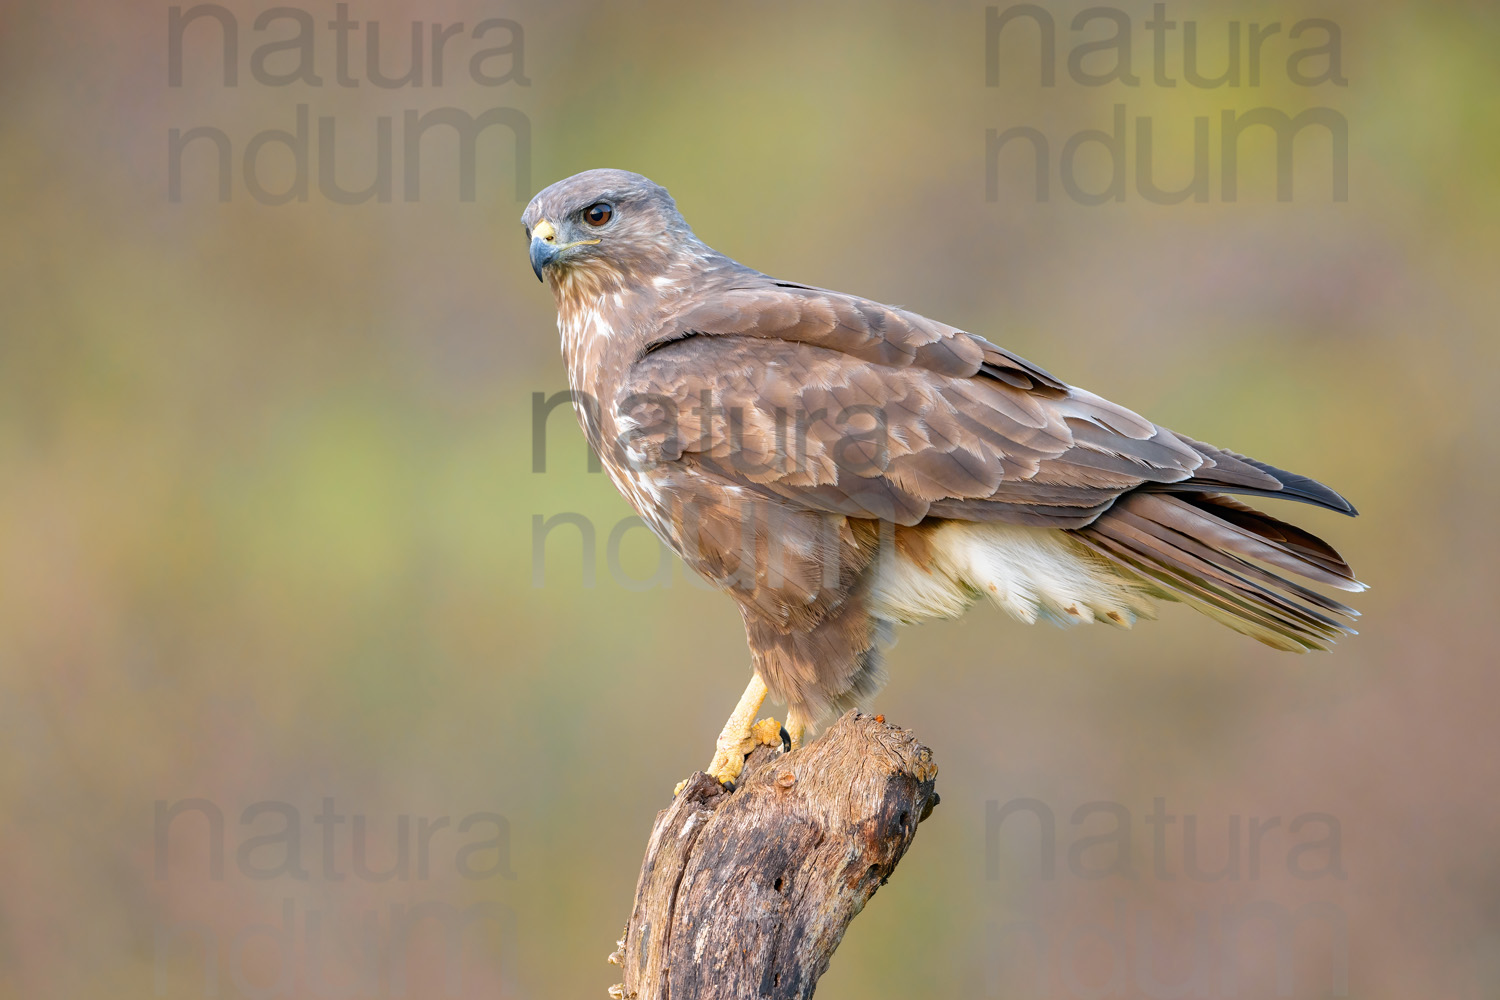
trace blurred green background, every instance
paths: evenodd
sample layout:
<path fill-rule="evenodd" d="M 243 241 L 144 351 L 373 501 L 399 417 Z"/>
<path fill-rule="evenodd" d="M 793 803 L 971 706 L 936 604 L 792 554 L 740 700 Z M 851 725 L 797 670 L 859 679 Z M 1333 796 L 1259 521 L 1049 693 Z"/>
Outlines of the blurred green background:
<path fill-rule="evenodd" d="M 466 61 L 512 34 L 453 35 L 441 85 L 424 36 L 422 86 L 378 87 L 365 74 L 364 29 L 351 42 L 352 88 L 337 85 L 332 3 L 310 5 L 320 86 L 256 82 L 251 53 L 296 31 L 288 19 L 255 30 L 263 5 L 225 4 L 238 30 L 237 86 L 224 86 L 220 27 L 204 18 L 185 30 L 182 86 L 169 86 L 166 5 L 55 0 L 6 6 L 0 50 L 0 996 L 172 997 L 223 996 L 391 995 L 392 908 L 434 902 L 507 908 L 463 938 L 462 987 L 451 993 L 437 935 L 407 942 L 407 995 L 604 996 L 650 823 L 677 780 L 701 765 L 746 676 L 747 652 L 733 604 L 674 573 L 670 588 L 631 589 L 608 569 L 604 542 L 629 509 L 602 474 L 588 474 L 581 436 L 564 410 L 548 426 L 546 473 L 532 473 L 532 394 L 565 388 L 550 297 L 530 273 L 518 217 L 531 191 L 586 167 L 624 166 L 665 184 L 705 241 L 763 271 L 899 304 L 988 336 L 1057 373 L 1183 432 L 1325 480 L 1361 507 L 1360 519 L 1282 509 L 1337 544 L 1368 583 L 1361 633 L 1327 656 L 1280 655 L 1177 607 L 1132 632 L 1021 626 L 991 611 L 903 632 L 878 709 L 934 746 L 942 801 L 894 878 L 852 926 L 819 997 L 1149 996 L 1140 955 L 1113 953 L 1107 935 L 1150 924 L 1152 976 L 1175 983 L 1192 971 L 1192 926 L 1253 902 L 1331 904 L 1344 919 L 1297 925 L 1293 994 L 1329 996 L 1342 952 L 1353 997 L 1500 995 L 1500 728 L 1495 725 L 1497 310 L 1500 306 L 1500 19 L 1491 3 L 1169 3 L 1167 16 L 1197 25 L 1206 74 L 1224 67 L 1228 21 L 1275 23 L 1258 87 L 1156 86 L 1146 3 L 1128 4 L 1138 85 L 1082 86 L 1067 75 L 1067 52 L 1107 29 L 1068 30 L 1081 5 L 1057 5 L 1058 84 L 1040 86 L 1033 28 L 1009 27 L 997 46 L 998 86 L 987 88 L 984 4 L 353 2 L 349 18 L 379 24 L 386 75 L 408 68 L 411 24 L 511 18 L 525 34 L 484 71 L 525 77 L 483 86 Z M 1054 162 L 1068 135 L 1110 127 L 1115 104 L 1154 123 L 1158 184 L 1187 182 L 1194 116 L 1211 121 L 1211 199 L 1169 207 L 1138 196 L 1133 131 L 1125 200 L 1087 208 L 1062 193 Z M 1348 121 L 1348 201 L 1332 201 L 1327 133 L 1311 128 L 1297 141 L 1294 198 L 1278 202 L 1270 139 L 1245 136 L 1236 202 L 1220 196 L 1220 111 L 1335 109 Z M 425 139 L 420 198 L 403 199 L 403 114 L 511 107 L 530 123 L 526 156 L 501 126 L 478 140 L 475 200 L 461 201 L 451 134 Z M 240 158 L 257 132 L 295 128 L 299 103 L 311 113 L 310 197 L 277 207 L 247 189 Z M 343 188 L 370 183 L 380 117 L 393 119 L 393 199 L 344 206 L 319 193 L 317 119 L 333 121 Z M 1112 823 L 1072 812 L 1096 800 L 1127 810 L 1135 877 L 1081 878 L 1065 864 L 1069 849 Z M 1291 24 L 1312 16 L 1338 24 L 1345 85 L 1298 86 L 1285 73 Z M 1037 127 L 1052 145 L 1052 198 L 1039 203 L 1025 155 L 1004 153 L 986 199 L 985 130 Z M 1028 796 L 1056 814 L 1059 873 L 1047 880 L 1023 823 L 987 828 L 985 804 Z M 197 797 L 223 813 L 226 872 L 214 879 L 203 815 L 179 816 L 158 872 L 156 804 Z M 232 145 L 231 198 L 221 202 L 212 139 L 186 148 L 178 201 L 168 197 L 169 129 L 219 128 Z M 584 513 L 598 530 L 591 588 L 573 528 L 549 536 L 543 587 L 533 586 L 533 515 Z M 1312 880 L 1288 871 L 1291 820 L 1308 812 L 1337 817 L 1339 856 L 1303 855 Z M 461 821 L 483 811 L 506 818 L 510 843 L 469 859 L 494 877 L 460 876 Z M 1241 940 L 1241 996 L 1276 996 L 1273 939 L 1253 930 Z M 306 878 L 250 876 L 285 859 L 284 816 L 244 812 L 268 800 L 295 811 Z M 1175 879 L 1156 877 L 1149 815 L 1158 797 L 1178 820 L 1165 833 Z M 380 883 L 354 873 L 358 815 L 369 869 L 395 865 L 407 823 L 407 873 Z M 625 536 L 623 569 L 648 577 L 657 548 L 641 530 Z M 418 818 L 447 817 L 424 878 L 415 869 Z M 1051 942 L 1039 969 L 1004 928 L 1028 920 Z M 260 179 L 273 191 L 294 180 L 288 151 L 267 146 Z M 1242 867 L 1213 883 L 1183 873 L 1189 813 L 1200 868 Z M 1281 817 L 1250 875 L 1249 818 Z M 288 952 L 255 925 L 280 923 L 289 900 L 296 938 Z M 374 985 L 355 979 L 367 930 L 380 956 Z M 1087 188 L 1107 180 L 1097 145 L 1077 160 Z M 1168 71 L 1181 78 L 1182 29 L 1167 46 Z M 325 832 L 344 879 L 324 877 Z M 311 914 L 324 923 L 321 953 L 306 938 Z M 327 797 L 348 823 L 316 823 Z M 297 53 L 281 52 L 264 69 L 288 73 Z"/>

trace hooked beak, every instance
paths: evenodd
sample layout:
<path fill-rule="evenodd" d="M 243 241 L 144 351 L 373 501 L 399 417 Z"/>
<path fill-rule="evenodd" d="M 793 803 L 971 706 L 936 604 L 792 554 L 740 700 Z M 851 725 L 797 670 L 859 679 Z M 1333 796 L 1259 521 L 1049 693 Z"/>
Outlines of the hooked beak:
<path fill-rule="evenodd" d="M 546 219 L 537 222 L 532 231 L 529 256 L 533 270 L 539 281 L 543 281 L 543 269 L 555 260 L 560 251 L 556 241 L 555 228 Z"/>
<path fill-rule="evenodd" d="M 601 239 L 586 239 L 565 243 L 558 243 L 555 227 L 547 220 L 539 220 L 532 229 L 532 235 L 530 247 L 530 259 L 533 269 L 539 281 L 543 280 L 543 269 L 558 259 L 564 251 L 576 246 L 600 244 Z"/>

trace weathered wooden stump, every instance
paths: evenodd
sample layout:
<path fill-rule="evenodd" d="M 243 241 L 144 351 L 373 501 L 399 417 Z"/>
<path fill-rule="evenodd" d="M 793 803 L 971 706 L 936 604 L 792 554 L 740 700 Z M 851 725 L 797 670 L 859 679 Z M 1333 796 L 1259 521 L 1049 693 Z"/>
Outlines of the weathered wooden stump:
<path fill-rule="evenodd" d="M 721 1000 L 810 997 L 851 920 L 892 873 L 914 838 L 916 828 L 938 802 L 932 753 L 907 731 L 851 710 L 812 743 L 789 754 L 767 747 L 756 748 L 732 792 L 699 771 L 655 821 L 639 878 L 634 907 L 618 950 L 609 958 L 624 967 L 624 982 L 610 990 L 611 997 L 638 1000 Z"/>

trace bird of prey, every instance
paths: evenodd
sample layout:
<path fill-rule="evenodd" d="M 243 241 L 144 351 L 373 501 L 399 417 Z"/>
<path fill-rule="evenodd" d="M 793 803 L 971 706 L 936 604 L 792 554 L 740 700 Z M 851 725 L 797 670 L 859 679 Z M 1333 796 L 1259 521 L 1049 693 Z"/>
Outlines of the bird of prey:
<path fill-rule="evenodd" d="M 881 647 L 893 625 L 957 616 L 982 599 L 1024 621 L 1097 622 L 1127 629 L 1160 601 L 1180 601 L 1274 648 L 1299 652 L 1328 647 L 1357 612 L 1286 575 L 1348 591 L 1364 590 L 1343 558 L 1322 539 L 1252 508 L 1238 497 L 1290 499 L 1353 515 L 1351 503 L 1312 479 L 1194 440 L 1068 383 L 979 335 L 857 296 L 775 279 L 710 248 L 695 235 L 664 188 L 637 173 L 601 168 L 563 179 L 537 194 L 523 213 L 532 267 L 553 293 L 574 409 L 605 470 L 639 515 L 691 568 L 734 598 L 743 617 L 754 671 L 749 686 L 721 734 L 707 773 L 730 785 L 756 741 L 800 743 L 806 730 L 871 697 L 882 684 Z M 767 694 L 787 706 L 785 726 L 755 719 Z"/>

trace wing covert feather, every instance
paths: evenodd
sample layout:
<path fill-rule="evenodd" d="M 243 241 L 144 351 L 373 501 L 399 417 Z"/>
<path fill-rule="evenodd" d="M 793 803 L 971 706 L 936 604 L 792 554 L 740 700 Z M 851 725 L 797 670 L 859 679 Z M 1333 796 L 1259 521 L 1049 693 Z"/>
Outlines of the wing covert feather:
<path fill-rule="evenodd" d="M 636 362 L 619 397 L 621 421 L 638 462 L 692 460 L 701 470 L 810 509 L 913 523 L 927 516 L 1075 526 L 1091 520 L 1120 494 L 1148 483 L 1169 484 L 1186 480 L 1211 459 L 1192 443 L 1116 404 L 1070 386 L 982 338 L 899 309 L 832 292 L 769 282 L 754 284 L 740 274 L 741 286 L 713 290 L 673 316 Z"/>

